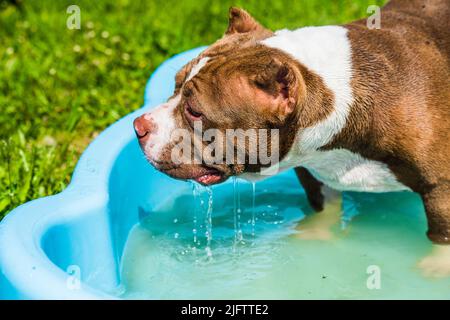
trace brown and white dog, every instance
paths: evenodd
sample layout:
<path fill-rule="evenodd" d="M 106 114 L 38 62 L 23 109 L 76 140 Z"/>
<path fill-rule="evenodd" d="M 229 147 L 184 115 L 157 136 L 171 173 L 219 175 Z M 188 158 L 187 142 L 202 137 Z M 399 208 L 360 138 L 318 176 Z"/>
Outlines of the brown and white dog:
<path fill-rule="evenodd" d="M 349 190 L 371 192 L 410 190 L 420 194 L 424 203 L 428 220 L 428 237 L 435 243 L 450 244 L 450 0 L 392 0 L 382 10 L 382 29 L 368 29 L 365 19 L 339 26 L 310 27 L 272 32 L 259 24 L 245 10 L 230 8 L 228 28 L 224 36 L 181 69 L 176 76 L 176 88 L 173 96 L 164 104 L 135 120 L 134 126 L 142 148 L 148 160 L 158 169 L 175 178 L 196 180 L 204 184 L 220 183 L 232 175 L 252 179 L 260 176 L 261 164 L 252 165 L 235 163 L 207 164 L 174 164 L 170 157 L 174 144 L 170 135 L 175 129 L 184 128 L 194 135 L 193 124 L 201 120 L 203 129 L 216 128 L 224 132 L 228 128 L 279 129 L 279 170 L 295 168 L 312 207 L 319 212 L 323 207 L 322 183 L 339 191 Z"/>

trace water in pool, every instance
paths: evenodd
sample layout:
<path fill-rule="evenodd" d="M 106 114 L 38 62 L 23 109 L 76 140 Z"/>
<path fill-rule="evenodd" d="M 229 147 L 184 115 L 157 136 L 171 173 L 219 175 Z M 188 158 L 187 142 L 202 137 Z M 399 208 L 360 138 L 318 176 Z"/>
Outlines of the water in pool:
<path fill-rule="evenodd" d="M 345 193 L 342 202 L 336 201 L 328 206 L 319 218 L 314 216 L 307 204 L 305 196 L 297 181 L 288 177 L 276 177 L 254 185 L 237 181 L 217 186 L 212 191 L 194 184 L 192 192 L 181 193 L 150 212 L 147 217 L 131 230 L 122 258 L 121 271 L 123 298 L 170 299 L 316 299 L 429 298 L 450 299 L 450 279 L 436 279 L 424 277 L 417 266 L 418 261 L 430 253 L 432 246 L 425 236 L 426 224 L 422 203 L 418 197 L 411 193 L 371 194 Z M 329 224 L 329 228 L 317 227 Z"/>

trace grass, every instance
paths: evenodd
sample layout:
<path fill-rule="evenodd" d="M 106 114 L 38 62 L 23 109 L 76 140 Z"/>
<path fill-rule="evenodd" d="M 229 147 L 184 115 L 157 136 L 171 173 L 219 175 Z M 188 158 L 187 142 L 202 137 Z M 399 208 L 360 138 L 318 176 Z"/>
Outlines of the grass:
<path fill-rule="evenodd" d="M 276 0 L 269 3 L 264 1 L 192 0 L 137 1 L 133 0 L 99 1 L 82 0 L 58 1 L 22 0 L 19 5 L 13 5 L 10 1 L 0 0 L 0 107 L 0 219 L 16 206 L 32 199 L 57 193 L 67 186 L 78 157 L 92 139 L 106 127 L 125 115 L 141 106 L 144 86 L 148 77 L 159 64 L 176 53 L 215 41 L 226 30 L 228 9 L 232 4 L 244 7 L 266 26 L 272 29 L 292 28 L 308 25 L 317 25 L 342 23 L 367 16 L 366 9 L 371 4 L 381 4 L 384 0 L 318 0 L 290 1 Z M 67 7 L 75 3 L 81 8 L 81 30 L 70 30 L 66 27 Z"/>

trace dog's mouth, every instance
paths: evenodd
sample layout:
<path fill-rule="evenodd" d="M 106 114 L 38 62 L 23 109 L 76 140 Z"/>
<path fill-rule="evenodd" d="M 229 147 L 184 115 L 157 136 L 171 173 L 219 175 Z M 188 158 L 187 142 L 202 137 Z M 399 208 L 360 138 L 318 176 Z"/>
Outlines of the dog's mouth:
<path fill-rule="evenodd" d="M 168 175 L 173 178 L 183 180 L 192 180 L 197 182 L 203 185 L 208 186 L 220 183 L 226 180 L 229 176 L 223 171 L 217 168 L 216 168 L 202 164 L 200 165 L 174 165 L 171 163 L 165 162 L 161 162 L 157 161 L 147 158 L 148 161 L 158 170 Z"/>
<path fill-rule="evenodd" d="M 217 169 L 209 167 L 201 167 L 204 168 L 200 174 L 192 179 L 193 180 L 203 185 L 207 186 L 216 184 L 222 182 L 226 180 L 226 176 L 224 173 Z"/>

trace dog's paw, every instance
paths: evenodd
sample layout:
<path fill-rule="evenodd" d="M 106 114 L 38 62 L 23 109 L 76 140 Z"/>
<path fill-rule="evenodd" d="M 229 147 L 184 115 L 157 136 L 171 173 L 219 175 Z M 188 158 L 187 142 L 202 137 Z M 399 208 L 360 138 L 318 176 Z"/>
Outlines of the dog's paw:
<path fill-rule="evenodd" d="M 425 277 L 436 278 L 443 278 L 450 277 L 450 245 L 434 245 L 431 253 L 420 261 L 419 260 L 418 267 L 421 269 L 422 273 Z"/>
<path fill-rule="evenodd" d="M 304 240 L 316 240 L 325 241 L 334 239 L 335 237 L 331 230 L 327 229 L 312 228 L 310 229 L 300 229 L 300 232 L 296 234 L 296 238 Z"/>
<path fill-rule="evenodd" d="M 310 215 L 300 222 L 296 229 L 299 231 L 295 236 L 296 238 L 304 240 L 331 240 L 336 237 L 332 230 L 333 230 L 333 227 L 339 224 L 341 220 L 341 210 L 342 202 L 340 197 L 332 200 L 326 203 L 323 211 L 318 213 L 312 214 Z"/>

